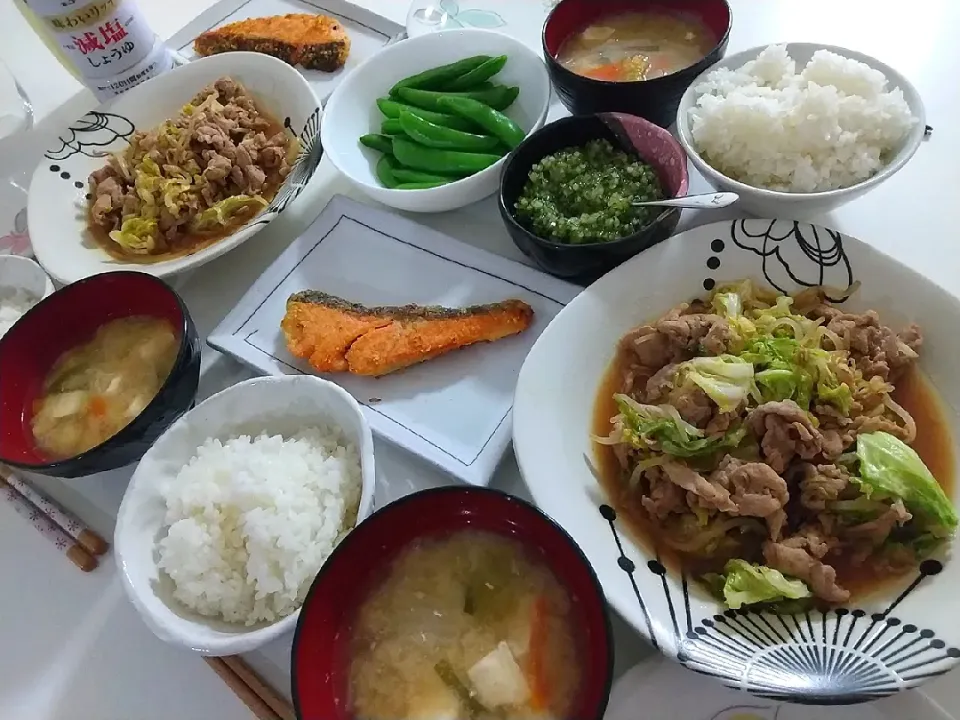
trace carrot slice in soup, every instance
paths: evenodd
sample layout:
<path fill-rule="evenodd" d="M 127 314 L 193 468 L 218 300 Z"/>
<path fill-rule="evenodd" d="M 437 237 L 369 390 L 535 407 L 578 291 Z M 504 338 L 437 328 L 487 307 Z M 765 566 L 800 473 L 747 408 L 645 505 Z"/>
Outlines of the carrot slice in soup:
<path fill-rule="evenodd" d="M 88 410 L 90 414 L 96 417 L 103 417 L 107 411 L 107 404 L 105 399 L 99 395 L 93 395 L 88 402 Z"/>
<path fill-rule="evenodd" d="M 546 674 L 548 629 L 547 624 L 548 610 L 546 597 L 540 594 L 534 602 L 532 610 L 528 660 L 527 665 L 528 682 L 530 689 L 530 706 L 533 711 L 544 711 L 548 709 L 550 704 L 548 681 Z"/>

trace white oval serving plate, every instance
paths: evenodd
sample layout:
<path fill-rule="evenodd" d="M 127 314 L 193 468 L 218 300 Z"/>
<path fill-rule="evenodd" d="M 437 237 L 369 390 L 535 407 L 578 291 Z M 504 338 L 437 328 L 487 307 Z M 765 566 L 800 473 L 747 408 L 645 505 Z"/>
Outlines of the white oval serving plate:
<path fill-rule="evenodd" d="M 318 167 L 322 154 L 319 136 L 321 113 L 319 102 L 304 77 L 289 65 L 263 54 L 233 52 L 197 60 L 138 86 L 71 123 L 45 153 L 42 161 L 34 172 L 28 200 L 28 223 L 35 256 L 57 282 L 66 284 L 100 272 L 116 270 L 138 270 L 164 278 L 202 265 L 238 247 L 273 220 L 299 195 Z M 225 75 L 237 80 L 253 94 L 263 108 L 299 137 L 302 149 L 288 177 L 269 206 L 240 229 L 221 240 L 195 253 L 157 262 L 135 262 L 116 260 L 95 244 L 86 229 L 87 176 L 104 165 L 106 154 L 124 149 L 134 131 L 149 129 L 172 117 L 202 89 Z"/>
<path fill-rule="evenodd" d="M 923 562 L 916 572 L 847 607 L 801 615 L 781 616 L 749 609 L 727 611 L 689 578 L 666 568 L 651 550 L 633 541 L 594 476 L 590 434 L 596 393 L 621 336 L 631 328 L 655 319 L 679 303 L 693 299 L 720 282 L 749 278 L 787 293 L 817 284 L 843 288 L 861 280 L 860 290 L 843 305 L 855 312 L 875 308 L 884 322 L 895 328 L 916 320 L 926 333 L 919 367 L 937 389 L 951 428 L 960 421 L 960 381 L 956 376 L 958 300 L 933 283 L 862 242 L 832 230 L 796 222 L 751 219 L 721 222 L 689 230 L 631 259 L 588 288 L 556 316 L 530 352 L 519 376 L 513 413 L 515 451 L 524 478 L 537 504 L 572 535 L 595 568 L 609 602 L 659 650 L 688 668 L 759 695 L 803 704 L 845 704 L 878 699 L 948 671 L 960 657 L 960 629 L 951 610 L 960 576 L 960 565 L 942 554 Z"/>

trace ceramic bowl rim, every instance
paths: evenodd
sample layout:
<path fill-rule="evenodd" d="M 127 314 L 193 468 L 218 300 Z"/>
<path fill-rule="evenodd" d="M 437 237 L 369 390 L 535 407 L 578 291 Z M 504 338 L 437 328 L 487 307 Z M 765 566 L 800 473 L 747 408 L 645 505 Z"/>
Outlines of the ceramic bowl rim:
<path fill-rule="evenodd" d="M 120 275 L 137 276 L 137 281 L 150 282 L 156 285 L 161 292 L 165 292 L 176 302 L 181 321 L 177 329 L 180 334 L 179 348 L 171 370 L 153 399 L 127 426 L 101 443 L 77 455 L 45 463 L 26 463 L 6 459 L 2 460 L 4 464 L 23 470 L 47 474 L 75 463 L 83 463 L 93 460 L 103 451 L 118 444 L 125 444 L 129 439 L 127 435 L 132 425 L 147 414 L 155 415 L 160 406 L 164 392 L 181 379 L 178 370 L 191 350 L 191 339 L 196 333 L 196 328 L 185 302 L 173 288 L 160 277 L 134 270 L 115 270 L 88 276 L 65 286 L 45 297 L 20 318 L 18 322 L 25 326 L 32 316 L 36 317 L 35 310 L 64 301 L 64 297 L 87 285 L 102 281 L 103 277 Z M 4 342 L 10 333 L 0 338 L 0 353 L 4 352 Z M 95 326 L 102 327 L 106 320 Z"/>
<path fill-rule="evenodd" d="M 31 272 L 36 272 L 43 280 L 43 291 L 38 303 L 56 292 L 56 288 L 52 280 L 49 275 L 37 261 L 30 257 L 14 254 L 0 254 L 0 266 L 6 264 L 21 265 L 25 268 L 30 268 Z M 11 287 L 5 285 L 4 288 Z"/>
<path fill-rule="evenodd" d="M 410 506 L 429 498 L 440 495 L 482 496 L 487 495 L 518 506 L 544 520 L 547 527 L 568 546 L 585 570 L 592 589 L 604 610 L 601 631 L 606 657 L 606 668 L 604 681 L 602 706 L 597 708 L 597 717 L 583 720 L 601 720 L 606 710 L 613 684 L 613 672 L 615 660 L 613 633 L 609 606 L 598 576 L 582 549 L 567 530 L 534 503 L 495 488 L 472 486 L 445 486 L 415 492 L 400 498 L 378 509 L 368 516 L 367 520 L 395 513 L 411 513 Z M 315 591 L 319 592 L 321 578 L 335 556 L 350 553 L 354 533 L 350 532 L 336 547 L 315 577 L 298 613 L 298 619 L 291 647 L 290 662 L 292 699 L 297 720 L 307 720 L 302 711 L 300 701 L 297 655 L 303 636 L 299 613 L 308 606 Z M 355 531 L 364 531 L 359 522 Z M 368 528 L 366 532 L 374 532 Z"/>
<path fill-rule="evenodd" d="M 917 119 L 917 124 L 909 132 L 893 159 L 873 175 L 848 187 L 812 192 L 791 192 L 757 187 L 734 179 L 720 172 L 706 162 L 694 146 L 690 128 L 688 110 L 693 107 L 699 95 L 695 89 L 708 74 L 722 66 L 728 68 L 738 68 L 753 59 L 772 44 L 759 45 L 725 57 L 698 75 L 685 91 L 678 106 L 676 119 L 677 139 L 696 168 L 709 180 L 721 182 L 732 191 L 766 200 L 790 203 L 801 203 L 805 201 L 837 199 L 872 188 L 902 169 L 913 157 L 924 140 L 926 123 L 926 109 L 920 93 L 908 78 L 895 69 L 877 58 L 855 50 L 841 46 L 816 42 L 796 41 L 775 44 L 785 45 L 789 53 L 791 46 L 827 50 L 845 57 L 854 59 L 882 72 L 885 76 L 888 84 L 916 98 L 917 106 L 909 108 Z"/>

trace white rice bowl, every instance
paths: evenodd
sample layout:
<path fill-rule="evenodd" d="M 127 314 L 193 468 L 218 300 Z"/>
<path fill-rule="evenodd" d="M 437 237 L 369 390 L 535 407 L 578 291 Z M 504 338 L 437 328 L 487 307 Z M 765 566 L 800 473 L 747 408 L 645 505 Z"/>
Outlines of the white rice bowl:
<path fill-rule="evenodd" d="M 242 436 L 224 441 L 208 439 L 178 475 L 158 488 L 166 503 L 167 534 L 158 542 L 159 566 L 175 584 L 173 597 L 197 613 L 247 625 L 278 620 L 300 608 L 312 580 L 344 534 L 354 525 L 360 501 L 361 465 L 357 447 L 347 442 L 339 428 L 324 426 L 302 430 L 288 439 L 278 435 Z"/>
<path fill-rule="evenodd" d="M 360 405 L 347 391 L 332 382 L 306 375 L 249 378 L 204 400 L 171 425 L 142 457 L 127 487 L 117 518 L 113 549 L 125 593 L 149 629 L 163 641 L 207 655 L 222 656 L 248 652 L 293 631 L 311 582 L 343 536 L 374 512 L 376 477 L 373 435 Z"/>
<path fill-rule="evenodd" d="M 735 69 L 723 67 L 710 72 L 692 89 L 698 96 L 688 115 L 693 146 L 711 167 L 730 178 L 758 188 L 799 193 L 827 191 L 850 187 L 875 175 L 888 164 L 918 122 L 899 87 L 890 89 L 885 74 L 859 61 L 822 49 L 815 52 L 806 66 L 799 71 L 784 45 L 766 47 L 756 58 Z"/>

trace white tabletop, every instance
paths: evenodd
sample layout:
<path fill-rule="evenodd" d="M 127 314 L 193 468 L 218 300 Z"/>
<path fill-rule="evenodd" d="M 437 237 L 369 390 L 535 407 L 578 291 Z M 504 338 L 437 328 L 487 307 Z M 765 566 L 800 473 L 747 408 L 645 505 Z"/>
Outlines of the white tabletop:
<path fill-rule="evenodd" d="M 9 509 L 0 504 L 0 576 L 6 579 L 0 612 L 0 717 L 117 720 L 124 718 L 248 718 L 242 705 L 197 656 L 166 646 L 148 633 L 124 598 L 111 561 L 90 575 L 81 574 Z M 818 41 L 855 48 L 894 65 L 914 82 L 925 101 L 933 136 L 897 177 L 855 202 L 818 221 L 872 243 L 960 296 L 957 255 L 952 252 L 951 212 L 960 178 L 960 127 L 954 122 L 960 103 L 951 71 L 960 68 L 960 45 L 953 39 L 953 28 L 960 27 L 960 2 L 931 0 L 916 12 L 879 12 L 872 0 L 731 0 L 735 18 L 729 53 L 775 41 Z M 203 335 L 209 332 L 270 262 L 319 213 L 328 198 L 341 191 L 355 196 L 326 161 L 302 198 L 253 242 L 249 243 L 178 283 Z M 0 167 L 12 166 L 42 148 L 44 134 L 93 106 L 92 98 L 58 65 L 7 0 L 0 3 L 0 54 L 31 98 L 38 123 L 34 133 L 0 143 Z M 108 537 L 129 470 L 63 483 L 47 480 L 42 485 Z M 487 201 L 460 212 L 416 218 L 457 238 L 514 258 L 520 258 Z M 443 475 L 402 452 L 378 440 L 378 466 L 390 468 L 390 492 L 398 495 L 416 488 L 449 482 Z M 208 7 L 214 0 L 139 0 L 158 34 L 167 38 Z M 289 637 L 249 656 L 249 661 L 282 690 L 288 690 Z M 246 373 L 230 361 L 206 354 L 201 392 L 210 393 Z M 634 632 L 616 620 L 618 673 L 650 652 Z M 956 672 L 925 687 L 928 693 L 952 714 L 960 718 L 960 689 Z M 408 4 L 402 0 L 353 0 L 401 24 Z M 493 486 L 526 495 L 513 458 L 503 462 Z M 690 191 L 706 190 L 705 182 L 694 173 Z M 685 214 L 684 225 L 707 221 Z"/>

